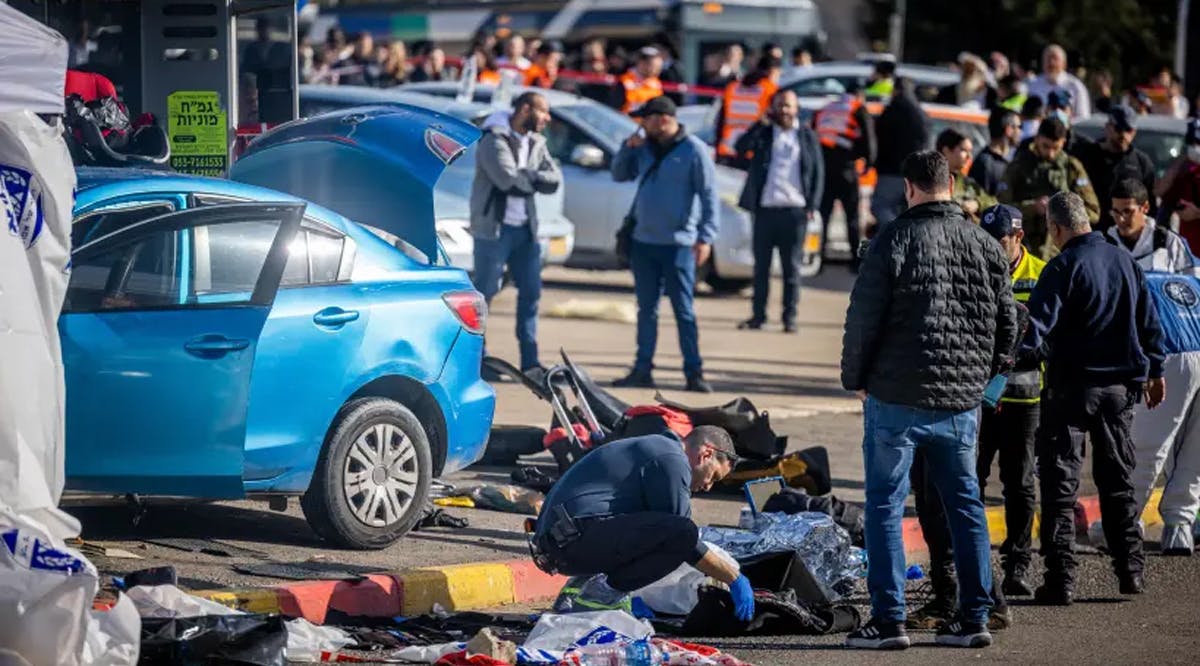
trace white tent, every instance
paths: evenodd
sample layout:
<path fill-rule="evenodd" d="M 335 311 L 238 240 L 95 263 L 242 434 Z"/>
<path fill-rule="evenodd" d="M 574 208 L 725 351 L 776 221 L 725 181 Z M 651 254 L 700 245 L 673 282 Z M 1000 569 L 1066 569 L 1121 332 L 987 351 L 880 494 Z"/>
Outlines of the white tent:
<path fill-rule="evenodd" d="M 0 4 L 0 111 L 15 111 L 26 110 L 41 114 L 62 114 L 64 107 L 64 87 L 68 56 L 67 42 L 61 35 L 6 4 Z"/>

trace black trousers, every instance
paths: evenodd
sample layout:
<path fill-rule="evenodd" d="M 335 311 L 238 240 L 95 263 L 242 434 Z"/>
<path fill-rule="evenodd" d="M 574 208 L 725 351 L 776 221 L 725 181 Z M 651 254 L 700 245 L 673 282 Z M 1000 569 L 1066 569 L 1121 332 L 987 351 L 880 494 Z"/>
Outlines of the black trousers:
<path fill-rule="evenodd" d="M 984 410 L 981 425 L 977 465 L 977 473 L 982 496 L 994 458 L 999 458 L 999 473 L 1004 501 L 1007 536 L 1000 550 L 1005 569 L 1009 573 L 1027 568 L 1031 560 L 1032 530 L 1036 504 L 1034 464 L 1034 444 L 1041 411 L 1039 403 L 1002 403 L 1000 411 Z"/>
<path fill-rule="evenodd" d="M 859 212 L 860 200 L 859 179 L 851 161 L 849 168 L 842 162 L 834 160 L 826 160 L 826 180 L 820 210 L 823 219 L 824 229 L 822 247 L 822 259 L 828 255 L 828 231 L 834 203 L 840 201 L 845 215 L 852 265 L 858 265 L 858 248 L 860 240 L 860 217 Z"/>
<path fill-rule="evenodd" d="M 929 578 L 935 594 L 940 598 L 958 601 L 958 590 L 951 534 L 944 506 L 930 472 L 922 449 L 915 450 L 910 475 L 911 486 L 913 490 L 918 520 L 929 552 L 930 561 Z M 991 593 L 995 610 L 1003 610 L 1008 606 L 997 577 L 993 575 L 993 585 Z"/>
<path fill-rule="evenodd" d="M 668 513 L 642 512 L 608 517 L 577 520 L 581 535 L 562 549 L 544 539 L 540 546 L 553 560 L 561 573 L 571 576 L 606 574 L 610 587 L 623 592 L 631 592 L 659 580 L 686 562 L 694 564 L 700 530 L 691 519 Z"/>
<path fill-rule="evenodd" d="M 782 322 L 795 324 L 800 290 L 800 270 L 807 217 L 806 210 L 802 208 L 759 208 L 754 216 L 753 229 L 754 281 L 752 319 L 765 322 L 772 260 L 775 250 L 779 250 L 783 275 Z"/>
<path fill-rule="evenodd" d="M 1042 502 L 1041 547 L 1046 567 L 1046 582 L 1055 585 L 1072 585 L 1076 563 L 1074 555 L 1075 531 L 1074 512 L 1083 460 L 1085 435 L 1090 439 L 1094 481 L 1098 487 L 1104 532 L 1116 572 L 1120 574 L 1141 572 L 1144 568 L 1143 545 L 1137 522 L 1135 489 L 1131 478 L 1135 463 L 1135 449 L 1131 434 L 1133 407 L 1142 395 L 1137 384 L 1117 384 L 1105 386 L 1051 387 L 1043 400 L 1043 417 L 1036 441 Z"/>

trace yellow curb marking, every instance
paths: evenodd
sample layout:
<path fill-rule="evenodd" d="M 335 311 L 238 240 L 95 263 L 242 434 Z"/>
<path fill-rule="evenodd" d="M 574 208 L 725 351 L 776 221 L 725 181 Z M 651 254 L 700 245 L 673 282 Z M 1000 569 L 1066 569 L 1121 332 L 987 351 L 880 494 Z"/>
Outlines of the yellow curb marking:
<path fill-rule="evenodd" d="M 281 613 L 279 599 L 276 590 L 268 588 L 258 589 L 252 588 L 250 589 L 231 590 L 197 591 L 191 592 L 192 595 L 210 600 L 230 608 L 252 613 Z"/>
<path fill-rule="evenodd" d="M 990 539 L 993 544 L 1001 544 L 1005 539 L 1007 535 L 1005 520 L 1005 512 L 1003 507 L 991 507 L 985 510 Z M 1159 510 L 1159 504 L 1162 494 L 1163 488 L 1154 488 L 1142 514 L 1142 519 L 1146 527 L 1157 526 L 1163 524 Z M 1036 537 L 1040 532 L 1040 511 L 1036 511 L 1034 517 L 1032 534 Z"/>
<path fill-rule="evenodd" d="M 513 573 L 509 566 L 502 564 L 468 564 L 437 567 L 429 567 L 410 570 L 399 575 L 403 585 L 403 615 L 412 616 L 431 611 L 435 603 L 441 605 L 446 611 L 486 608 L 513 603 L 515 599 L 515 587 Z"/>

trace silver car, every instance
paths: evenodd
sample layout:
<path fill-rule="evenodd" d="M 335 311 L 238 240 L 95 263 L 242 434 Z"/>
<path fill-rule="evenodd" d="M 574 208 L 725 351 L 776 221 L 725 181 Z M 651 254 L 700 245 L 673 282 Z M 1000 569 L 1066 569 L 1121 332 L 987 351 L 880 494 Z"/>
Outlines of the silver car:
<path fill-rule="evenodd" d="M 469 198 L 474 175 L 476 147 L 472 145 L 465 153 L 446 168 L 434 189 L 434 204 L 437 232 L 443 249 L 452 265 L 472 271 L 474 242 L 469 230 Z M 349 86 L 302 85 L 299 94 L 301 115 L 306 117 L 329 111 L 359 106 L 407 104 L 432 110 L 480 124 L 491 111 L 490 107 L 475 102 L 461 103 L 443 98 L 405 91 Z M 535 194 L 539 214 L 538 237 L 543 263 L 561 265 L 567 261 L 575 247 L 575 226 L 564 214 L 565 188 L 560 188 L 554 194 Z"/>
<path fill-rule="evenodd" d="M 628 212 L 636 190 L 636 182 L 615 183 L 608 168 L 622 143 L 637 129 L 636 123 L 628 117 L 592 100 L 560 91 L 538 89 L 550 102 L 552 120 L 546 130 L 549 150 L 562 164 L 566 196 L 565 211 L 576 227 L 575 249 L 566 265 L 589 268 L 615 268 L 618 264 L 615 249 L 615 236 Z M 700 269 L 703 279 L 717 291 L 737 291 L 749 285 L 753 275 L 752 225 L 750 215 L 736 205 L 745 176 L 741 171 L 717 166 L 717 187 L 720 200 L 720 229 L 714 245 L 712 262 Z M 454 98 L 461 89 L 457 82 L 405 84 L 401 89 Z M 477 85 L 473 95 L 475 101 L 491 103 L 495 86 Z M 820 220 L 814 225 L 819 243 Z M 517 95 L 527 89 L 516 87 L 511 92 Z"/>

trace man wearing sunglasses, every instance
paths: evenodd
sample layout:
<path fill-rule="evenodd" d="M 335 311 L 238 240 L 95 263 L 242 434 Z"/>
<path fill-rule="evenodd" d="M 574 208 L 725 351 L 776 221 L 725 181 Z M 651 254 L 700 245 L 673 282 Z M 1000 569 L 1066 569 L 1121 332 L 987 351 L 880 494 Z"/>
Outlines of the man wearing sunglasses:
<path fill-rule="evenodd" d="M 732 471 L 737 458 L 729 433 L 715 426 L 699 426 L 682 440 L 668 433 L 633 437 L 601 445 L 573 465 L 552 488 L 543 505 L 532 541 L 538 565 L 571 576 L 554 605 L 555 613 L 606 610 L 631 610 L 630 593 L 662 578 L 686 562 L 707 575 L 729 585 L 738 618 L 749 621 L 754 615 L 753 591 L 748 580 L 708 548 L 699 538 L 699 529 L 691 517 L 690 494 L 706 491 Z"/>

